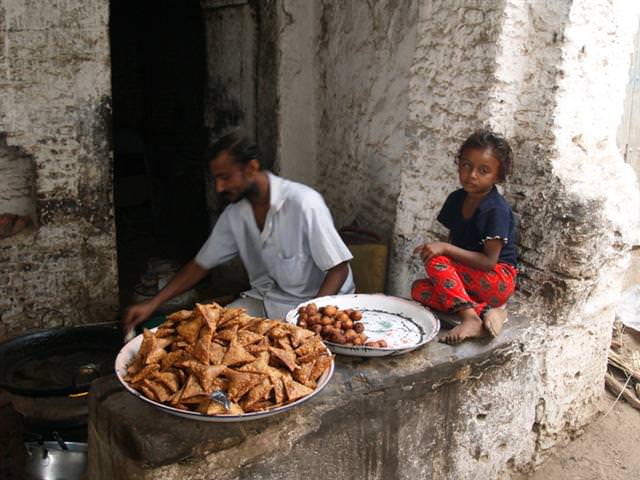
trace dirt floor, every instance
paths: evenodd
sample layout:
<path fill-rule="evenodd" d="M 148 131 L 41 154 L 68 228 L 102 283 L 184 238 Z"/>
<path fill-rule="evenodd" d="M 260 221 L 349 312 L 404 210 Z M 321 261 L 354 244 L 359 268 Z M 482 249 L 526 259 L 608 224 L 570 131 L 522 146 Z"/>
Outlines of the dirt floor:
<path fill-rule="evenodd" d="M 529 476 L 513 477 L 513 480 L 623 480 L 640 479 L 640 411 L 633 408 L 620 399 L 605 417 L 615 399 L 611 394 L 607 393 L 601 402 L 601 408 L 604 412 L 601 416 L 585 429 L 585 433 L 563 448 L 558 448 L 543 464 L 539 469 Z"/>

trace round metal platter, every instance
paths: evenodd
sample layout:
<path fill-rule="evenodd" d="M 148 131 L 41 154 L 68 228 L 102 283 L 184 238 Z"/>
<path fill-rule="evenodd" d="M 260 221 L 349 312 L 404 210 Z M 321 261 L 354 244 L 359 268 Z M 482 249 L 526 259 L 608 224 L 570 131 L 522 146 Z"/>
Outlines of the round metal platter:
<path fill-rule="evenodd" d="M 299 307 L 313 302 L 319 307 L 330 305 L 336 306 L 340 309 L 355 309 L 360 311 L 363 316 L 362 321 L 365 326 L 364 332 L 369 341 L 385 340 L 388 348 L 378 348 L 363 346 L 347 346 L 323 340 L 325 344 L 336 354 L 364 357 L 376 357 L 398 355 L 406 353 L 416 349 L 433 339 L 437 334 L 440 328 L 439 320 L 431 311 L 415 301 L 379 294 L 351 294 L 320 297 L 301 304 L 287 314 L 286 321 L 293 324 L 297 324 Z"/>
<path fill-rule="evenodd" d="M 143 336 L 140 334 L 127 343 L 121 350 L 116 358 L 115 369 L 118 379 L 128 392 L 146 402 L 170 414 L 195 420 L 210 422 L 221 422 L 225 423 L 246 421 L 264 418 L 288 411 L 309 400 L 322 391 L 326 386 L 333 374 L 335 365 L 333 358 L 330 366 L 318 380 L 318 384 L 313 393 L 288 404 L 264 411 L 246 413 L 241 415 L 209 415 L 196 412 L 182 410 L 168 406 L 150 399 L 134 389 L 124 380 L 127 366 L 136 354 L 140 348 Z M 155 332 L 157 328 L 150 330 Z"/>

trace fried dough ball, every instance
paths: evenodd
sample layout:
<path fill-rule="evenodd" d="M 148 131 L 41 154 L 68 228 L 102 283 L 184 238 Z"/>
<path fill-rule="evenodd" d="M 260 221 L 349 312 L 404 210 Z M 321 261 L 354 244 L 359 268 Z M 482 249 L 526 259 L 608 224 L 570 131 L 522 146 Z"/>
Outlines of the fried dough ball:
<path fill-rule="evenodd" d="M 325 316 L 327 315 L 323 316 L 320 323 L 323 325 L 331 325 L 334 323 L 334 319 L 329 316 Z"/>
<path fill-rule="evenodd" d="M 329 305 L 330 306 L 325 306 L 323 310 L 324 315 L 331 317 L 336 315 L 337 311 L 337 307 Z"/>
<path fill-rule="evenodd" d="M 368 342 L 368 337 L 364 334 L 365 326 L 361 321 L 363 317 L 362 312 L 352 309 L 339 310 L 336 306 L 329 305 L 318 308 L 316 304 L 312 303 L 298 309 L 298 325 L 311 330 L 320 335 L 325 339 L 335 343 L 349 345 L 364 345 L 375 348 L 388 348 L 386 341 L 382 340 Z"/>
<path fill-rule="evenodd" d="M 322 327 L 321 334 L 324 336 L 329 336 L 336 333 L 340 333 L 340 330 L 335 327 L 336 326 L 330 325 L 326 325 Z"/>
<path fill-rule="evenodd" d="M 347 342 L 347 340 L 343 334 L 339 333 L 334 335 L 333 335 L 331 339 L 334 343 L 342 344 L 346 344 Z"/>

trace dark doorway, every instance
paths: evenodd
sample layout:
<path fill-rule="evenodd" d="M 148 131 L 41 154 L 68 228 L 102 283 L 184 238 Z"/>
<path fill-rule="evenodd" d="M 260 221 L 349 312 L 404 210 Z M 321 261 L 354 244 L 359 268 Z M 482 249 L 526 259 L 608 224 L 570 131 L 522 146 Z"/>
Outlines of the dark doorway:
<path fill-rule="evenodd" d="M 114 189 L 121 305 L 129 302 L 135 285 L 151 257 L 157 257 L 176 260 L 181 263 L 191 258 L 206 239 L 208 224 L 203 165 L 201 159 L 207 140 L 207 133 L 204 127 L 204 100 L 206 77 L 205 35 L 202 12 L 198 0 L 141 0 L 135 1 L 111 0 L 110 25 L 113 113 Z"/>

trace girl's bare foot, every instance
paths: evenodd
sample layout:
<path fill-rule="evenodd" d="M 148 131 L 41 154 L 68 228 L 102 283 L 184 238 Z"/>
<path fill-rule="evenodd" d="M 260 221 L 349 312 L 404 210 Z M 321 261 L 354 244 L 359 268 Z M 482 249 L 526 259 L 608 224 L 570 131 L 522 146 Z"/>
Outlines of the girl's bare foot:
<path fill-rule="evenodd" d="M 483 325 L 492 337 L 497 337 L 500 333 L 502 329 L 504 323 L 507 318 L 507 313 L 506 309 L 498 308 L 494 308 L 487 311 L 484 315 Z"/>
<path fill-rule="evenodd" d="M 443 339 L 444 342 L 450 345 L 458 344 L 467 339 L 481 337 L 485 334 L 483 324 L 481 319 L 477 315 L 473 316 L 467 316 L 463 318 L 462 323 L 451 330 Z"/>

